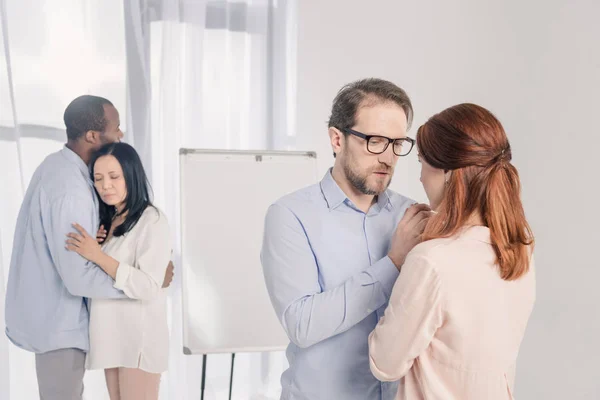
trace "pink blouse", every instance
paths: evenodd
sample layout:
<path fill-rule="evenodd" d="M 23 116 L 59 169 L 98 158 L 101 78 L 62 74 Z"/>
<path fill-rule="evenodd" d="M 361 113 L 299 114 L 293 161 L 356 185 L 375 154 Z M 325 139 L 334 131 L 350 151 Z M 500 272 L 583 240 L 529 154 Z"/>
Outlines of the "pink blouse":
<path fill-rule="evenodd" d="M 532 258 L 529 272 L 516 281 L 505 281 L 500 276 L 495 261 L 495 254 L 490 244 L 490 233 L 487 227 L 470 227 L 455 237 L 429 241 L 418 245 L 408 256 L 395 285 L 385 314 L 369 338 L 370 364 L 372 373 L 382 381 L 400 381 L 396 399 L 459 400 L 498 400 L 513 399 L 516 358 L 535 299 L 535 280 L 534 263 Z"/>

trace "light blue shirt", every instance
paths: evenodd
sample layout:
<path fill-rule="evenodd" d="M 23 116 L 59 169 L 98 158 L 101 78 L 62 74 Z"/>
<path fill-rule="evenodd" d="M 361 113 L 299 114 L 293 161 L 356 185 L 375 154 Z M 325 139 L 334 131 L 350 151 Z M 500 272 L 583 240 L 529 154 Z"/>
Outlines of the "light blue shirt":
<path fill-rule="evenodd" d="M 267 212 L 261 257 L 266 283 L 273 306 L 291 342 L 286 350 L 290 366 L 281 377 L 283 400 L 392 400 L 396 395 L 397 383 L 381 383 L 371 374 L 369 364 L 368 337 L 383 314 L 399 271 L 387 256 L 392 236 L 400 219 L 413 201 L 389 190 L 381 194 L 366 214 L 358 209 L 347 197 L 334 180 L 330 170 L 320 183 L 287 195 L 273 204 Z"/>
<path fill-rule="evenodd" d="M 66 234 L 74 231 L 71 224 L 77 222 L 89 233 L 95 236 L 98 228 L 98 202 L 87 166 L 79 156 L 65 146 L 61 151 L 48 156 L 36 170 L 31 180 L 18 216 L 14 240 L 6 294 L 6 334 L 15 345 L 31 352 L 42 353 L 58 349 L 77 348 L 85 351 L 89 350 L 88 322 L 89 318 L 87 304 L 84 297 L 125 298 L 123 293 L 113 287 L 113 279 L 98 267 L 65 248 Z"/>

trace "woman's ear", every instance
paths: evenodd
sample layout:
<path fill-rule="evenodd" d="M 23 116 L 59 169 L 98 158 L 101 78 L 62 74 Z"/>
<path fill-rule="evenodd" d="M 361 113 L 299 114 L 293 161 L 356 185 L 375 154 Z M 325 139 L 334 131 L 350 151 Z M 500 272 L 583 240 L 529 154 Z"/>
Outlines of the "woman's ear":
<path fill-rule="evenodd" d="M 452 171 L 450 170 L 444 170 L 444 173 L 445 185 L 448 185 L 452 174 Z"/>

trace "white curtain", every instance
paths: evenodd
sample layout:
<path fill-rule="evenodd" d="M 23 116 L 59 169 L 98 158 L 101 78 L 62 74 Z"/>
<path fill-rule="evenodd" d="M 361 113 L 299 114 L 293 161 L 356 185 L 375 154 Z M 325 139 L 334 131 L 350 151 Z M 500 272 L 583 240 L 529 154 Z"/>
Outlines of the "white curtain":
<path fill-rule="evenodd" d="M 295 4 L 290 1 L 247 0 L 243 1 L 149 0 L 127 4 L 125 10 L 128 62 L 130 121 L 135 143 L 149 171 L 157 205 L 163 208 L 170 220 L 177 244 L 174 253 L 175 265 L 181 265 L 179 254 L 179 178 L 178 153 L 180 148 L 252 149 L 292 148 L 294 144 L 295 78 Z M 170 369 L 163 379 L 162 398 L 177 399 L 199 399 L 202 369 L 202 355 L 185 356 L 182 352 L 181 333 L 181 285 L 178 274 L 171 289 L 171 350 Z M 279 399 L 279 377 L 285 366 L 284 353 L 265 354 L 237 354 L 234 378 L 233 399 Z M 209 355 L 207 365 L 205 399 L 228 399 L 230 372 L 230 355 Z M 206 186 L 207 195 L 219 195 Z"/>
<path fill-rule="evenodd" d="M 293 149 L 295 136 L 295 1 L 115 0 L 0 0 L 0 168 L 2 180 L 0 200 L 0 330 L 4 331 L 4 296 L 16 219 L 24 190 L 34 170 L 46 155 L 61 148 L 65 140 L 62 116 L 65 106 L 83 92 L 109 98 L 120 111 L 127 141 L 133 144 L 140 153 L 151 178 L 156 204 L 166 212 L 171 222 L 175 243 L 179 241 L 178 148 L 271 149 Z M 202 356 L 183 356 L 181 341 L 181 287 L 178 274 L 171 287 L 169 300 L 171 339 L 170 367 L 161 384 L 161 400 L 200 399 Z M 286 364 L 282 353 L 236 355 L 233 399 L 279 399 L 279 377 Z M 33 355 L 17 349 L 0 333 L 0 399 L 30 400 L 38 398 Z M 205 399 L 227 399 L 229 385 L 229 355 L 210 355 L 208 359 Z M 85 379 L 87 400 L 108 399 L 101 371 L 89 371 Z M 176 266 L 181 265 L 177 247 L 173 255 Z"/>
<path fill-rule="evenodd" d="M 33 355 L 10 345 L 4 334 L 4 296 L 11 254 L 13 237 L 17 215 L 25 189 L 34 170 L 47 155 L 61 148 L 66 139 L 62 117 L 65 108 L 72 99 L 84 93 L 93 93 L 110 99 L 121 112 L 122 121 L 126 124 L 126 66 L 123 21 L 123 6 L 120 0 L 0 0 L 0 171 L 1 176 L 0 207 L 0 399 L 31 400 L 38 398 Z M 92 372 L 85 377 L 89 393 L 104 386 L 100 372 Z"/>

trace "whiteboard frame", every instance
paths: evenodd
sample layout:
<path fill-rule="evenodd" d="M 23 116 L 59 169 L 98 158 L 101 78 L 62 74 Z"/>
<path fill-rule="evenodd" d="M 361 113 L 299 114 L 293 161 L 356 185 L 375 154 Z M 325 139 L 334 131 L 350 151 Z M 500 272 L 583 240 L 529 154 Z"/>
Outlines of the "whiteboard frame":
<path fill-rule="evenodd" d="M 307 156 L 313 158 L 317 158 L 316 152 L 312 151 L 289 151 L 267 150 L 230 150 L 208 149 L 202 149 L 180 148 L 179 153 L 180 156 L 184 155 L 193 154 L 221 154 L 225 155 L 229 154 L 262 155 L 286 155 Z"/>
<path fill-rule="evenodd" d="M 183 169 L 182 156 L 193 154 L 228 155 L 254 155 L 256 160 L 259 161 L 258 157 L 267 156 L 302 156 L 316 159 L 318 154 L 314 151 L 292 151 L 270 150 L 238 150 L 216 149 L 204 149 L 180 148 L 179 153 L 179 180 L 180 198 L 181 198 L 183 181 Z M 211 350 L 203 349 L 202 351 L 190 348 L 184 344 L 183 349 L 183 354 L 186 355 L 228 354 L 282 351 L 286 350 L 287 345 L 277 346 L 267 346 L 238 348 L 234 347 L 216 350 Z M 182 198 L 180 204 L 180 244 L 181 256 L 183 260 L 184 243 L 183 230 L 184 230 Z M 182 268 L 182 324 L 185 323 L 187 305 L 183 292 L 183 283 L 186 278 L 186 273 L 185 268 Z M 186 342 L 183 337 L 186 333 L 184 327 L 182 327 L 182 341 Z M 318 172 L 315 171 L 315 182 L 318 182 Z"/>

